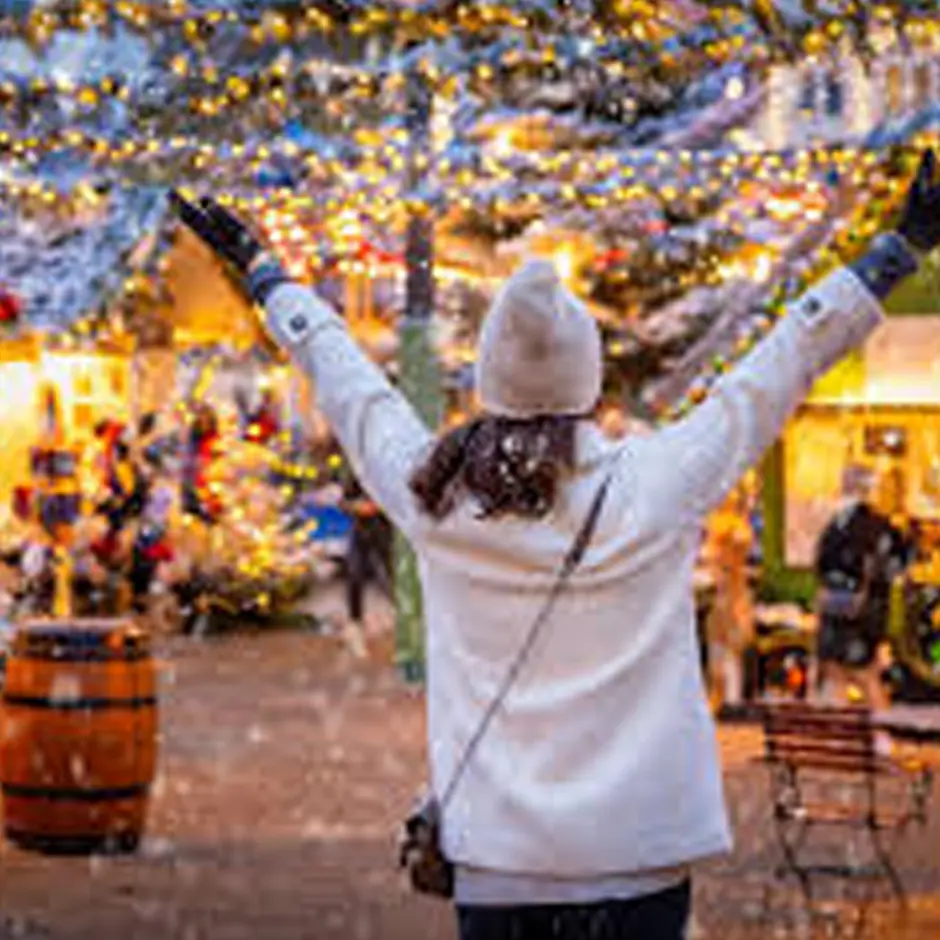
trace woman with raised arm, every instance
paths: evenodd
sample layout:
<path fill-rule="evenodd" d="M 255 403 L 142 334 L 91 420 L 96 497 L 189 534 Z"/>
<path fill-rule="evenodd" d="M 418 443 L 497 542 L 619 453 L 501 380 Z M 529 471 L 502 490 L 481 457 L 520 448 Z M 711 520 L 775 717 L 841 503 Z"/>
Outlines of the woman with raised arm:
<path fill-rule="evenodd" d="M 881 235 L 861 261 L 831 274 L 799 299 L 780 322 L 687 417 L 655 433 L 612 444 L 591 419 L 601 389 L 602 345 L 594 319 L 544 260 L 528 262 L 507 281 L 482 325 L 476 385 L 483 411 L 466 425 L 438 439 L 357 345 L 339 316 L 310 289 L 293 282 L 241 223 L 208 198 L 196 206 L 174 197 L 182 218 L 244 276 L 272 334 L 314 383 L 319 402 L 366 490 L 413 544 L 420 562 L 427 623 L 429 742 L 432 790 L 438 796 L 443 854 L 453 864 L 455 897 L 461 940 L 680 939 L 689 918 L 692 865 L 728 850 L 731 843 L 713 722 L 704 695 L 694 616 L 693 573 L 703 521 L 773 441 L 815 380 L 869 335 L 882 320 L 881 299 L 918 267 L 918 256 L 940 244 L 940 187 L 934 181 L 934 154 L 925 155 L 897 231 Z M 557 594 L 533 647 L 533 621 L 549 594 Z M 556 592 L 563 557 L 581 561 Z M 506 696 L 509 666 L 521 665 Z"/>

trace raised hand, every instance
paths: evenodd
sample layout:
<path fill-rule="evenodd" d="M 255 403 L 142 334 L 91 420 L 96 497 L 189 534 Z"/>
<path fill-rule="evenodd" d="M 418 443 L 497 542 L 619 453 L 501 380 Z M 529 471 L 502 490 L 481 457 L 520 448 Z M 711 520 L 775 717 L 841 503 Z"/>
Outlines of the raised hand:
<path fill-rule="evenodd" d="M 174 190 L 169 195 L 170 205 L 184 223 L 208 246 L 236 269 L 242 275 L 247 274 L 252 262 L 263 250 L 261 242 L 242 221 L 208 197 L 201 199 L 198 205 L 191 203 Z"/>
<path fill-rule="evenodd" d="M 929 252 L 940 244 L 940 185 L 936 178 L 936 156 L 932 148 L 925 152 L 915 177 L 908 192 L 905 208 L 897 230 L 912 247 L 921 252 Z"/>

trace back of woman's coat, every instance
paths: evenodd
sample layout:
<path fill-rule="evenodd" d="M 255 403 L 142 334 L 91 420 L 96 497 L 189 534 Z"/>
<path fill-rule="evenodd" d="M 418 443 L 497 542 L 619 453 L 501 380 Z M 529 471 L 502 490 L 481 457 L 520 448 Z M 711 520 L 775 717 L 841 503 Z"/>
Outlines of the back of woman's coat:
<path fill-rule="evenodd" d="M 444 818 L 445 849 L 453 861 L 485 869 L 580 878 L 677 866 L 730 848 L 714 729 L 703 692 L 694 617 L 692 577 L 703 522 L 745 470 L 758 460 L 817 377 L 865 338 L 880 320 L 880 305 L 853 272 L 842 268 L 811 290 L 689 416 L 648 437 L 614 446 L 588 421 L 579 430 L 577 468 L 553 510 L 543 520 L 477 519 L 469 502 L 439 523 L 422 513 L 409 488 L 409 477 L 432 445 L 432 433 L 348 335 L 341 319 L 307 289 L 289 283 L 276 288 L 266 303 L 296 361 L 313 380 L 320 404 L 367 490 L 412 543 L 420 560 L 427 626 L 429 743 L 433 783 L 441 791 L 509 666 L 605 474 L 613 470 L 613 482 L 592 546 L 540 638 L 531 660 L 485 739 Z"/>

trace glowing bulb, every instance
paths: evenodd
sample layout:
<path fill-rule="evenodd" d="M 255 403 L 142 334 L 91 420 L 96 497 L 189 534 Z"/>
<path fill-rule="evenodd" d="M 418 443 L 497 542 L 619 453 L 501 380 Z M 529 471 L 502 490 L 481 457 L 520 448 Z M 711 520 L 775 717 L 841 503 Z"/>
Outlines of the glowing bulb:
<path fill-rule="evenodd" d="M 746 87 L 744 80 L 739 76 L 733 76 L 727 83 L 725 87 L 725 97 L 730 100 L 735 101 L 739 100 L 745 95 Z"/>
<path fill-rule="evenodd" d="M 556 250 L 553 260 L 560 278 L 565 282 L 569 282 L 573 279 L 575 272 L 575 259 L 572 250 L 567 247 Z"/>
<path fill-rule="evenodd" d="M 754 278 L 759 283 L 765 283 L 769 280 L 772 273 L 772 263 L 769 255 L 762 255 L 755 261 L 754 272 Z"/>
<path fill-rule="evenodd" d="M 495 135 L 493 139 L 493 149 L 496 154 L 501 157 L 509 156 L 513 150 L 513 136 L 511 128 L 501 128 Z"/>

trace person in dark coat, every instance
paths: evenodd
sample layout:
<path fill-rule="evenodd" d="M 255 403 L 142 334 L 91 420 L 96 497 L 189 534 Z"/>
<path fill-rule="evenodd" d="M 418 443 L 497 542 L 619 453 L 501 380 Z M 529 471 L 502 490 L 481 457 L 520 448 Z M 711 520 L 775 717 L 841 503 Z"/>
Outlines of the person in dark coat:
<path fill-rule="evenodd" d="M 815 568 L 820 587 L 818 599 L 819 615 L 818 653 L 823 682 L 829 693 L 845 699 L 849 686 L 859 687 L 873 708 L 887 707 L 888 699 L 879 675 L 878 650 L 886 640 L 891 583 L 910 561 L 912 547 L 904 535 L 871 505 L 872 475 L 857 466 L 848 471 L 844 485 L 846 502 L 825 528 L 818 544 Z"/>
<path fill-rule="evenodd" d="M 347 639 L 354 655 L 363 656 L 366 652 L 364 633 L 365 603 L 366 588 L 371 580 L 387 593 L 391 594 L 391 530 L 388 522 L 375 502 L 370 499 L 353 473 L 347 469 L 343 483 L 343 506 L 351 517 L 352 522 L 346 556 L 346 588 L 348 623 Z"/>

